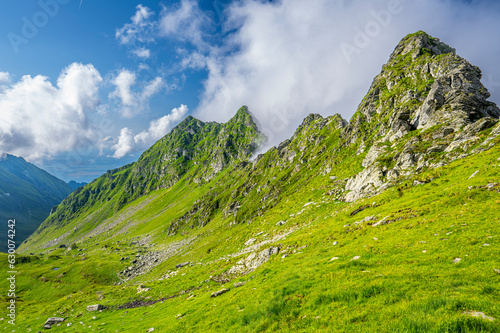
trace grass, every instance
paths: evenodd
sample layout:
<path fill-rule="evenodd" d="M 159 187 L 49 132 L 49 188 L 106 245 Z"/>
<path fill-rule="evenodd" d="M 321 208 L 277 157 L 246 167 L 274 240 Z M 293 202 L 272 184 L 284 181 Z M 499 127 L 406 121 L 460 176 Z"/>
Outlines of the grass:
<path fill-rule="evenodd" d="M 468 188 L 498 181 L 498 166 L 489 163 L 500 158 L 500 149 L 496 148 L 429 172 L 435 180 L 423 185 L 411 186 L 411 179 L 399 186 L 402 196 L 397 195 L 399 189 L 394 187 L 375 197 L 353 204 L 328 201 L 317 187 L 329 177 L 319 177 L 311 182 L 309 187 L 299 189 L 250 224 L 239 224 L 229 227 L 220 213 L 208 226 L 190 231 L 197 240 L 185 251 L 155 267 L 147 274 L 121 285 L 115 273 L 130 263 L 118 260 L 125 256 L 133 257 L 141 248 L 126 241 L 144 233 L 155 234 L 155 241 L 166 245 L 183 237 L 164 235 L 168 225 L 160 221 L 177 209 L 177 197 L 168 190 L 156 193 L 145 210 L 137 210 L 130 221 L 142 221 L 130 229 L 127 237 L 107 235 L 80 242 L 77 250 L 58 249 L 42 256 L 28 256 L 29 261 L 18 265 L 18 326 L 37 330 L 48 316 L 62 316 L 73 325 L 54 328 L 67 332 L 94 331 L 98 332 L 145 331 L 151 327 L 162 332 L 236 331 L 241 332 L 360 332 L 496 332 L 499 328 L 497 321 L 491 322 L 465 315 L 463 311 L 480 311 L 491 317 L 500 318 L 498 276 L 492 269 L 498 266 L 497 252 L 500 227 L 500 219 L 497 213 L 500 200 L 498 193 L 481 188 Z M 280 241 L 281 253 L 254 272 L 223 285 L 207 279 L 225 271 L 246 255 L 220 260 L 222 256 L 239 251 L 244 242 L 262 230 L 270 235 L 256 238 L 267 239 L 292 226 L 299 228 Z M 404 217 L 386 225 L 353 224 L 369 215 Z M 118 310 L 118 306 L 133 300 L 152 300 L 176 296 L 147 307 Z M 86 305 L 101 303 L 111 309 L 96 313 L 86 312 Z M 231 287 L 230 293 L 211 299 L 209 294 L 224 287 Z M 189 192 L 196 195 L 189 186 L 180 184 L 176 195 Z M 306 203 L 318 202 L 298 215 L 290 216 Z M 136 286 L 144 282 L 151 291 L 137 294 Z M 177 275 L 165 280 L 157 279 L 168 271 L 178 271 Z M 350 212 L 363 204 L 370 207 L 351 217 Z M 175 264 L 189 260 L 195 265 L 176 269 Z M 243 287 L 233 288 L 232 282 L 248 281 Z M 129 204 L 141 206 L 150 196 Z M 286 225 L 279 227 L 274 224 L 279 220 L 286 220 Z M 475 178 L 467 179 L 475 170 L 481 170 Z M 457 265 L 451 261 L 458 257 L 462 259 Z M 4 329 L 9 328 L 4 321 L 0 326 Z M 425 173 L 418 177 L 431 177 Z"/>

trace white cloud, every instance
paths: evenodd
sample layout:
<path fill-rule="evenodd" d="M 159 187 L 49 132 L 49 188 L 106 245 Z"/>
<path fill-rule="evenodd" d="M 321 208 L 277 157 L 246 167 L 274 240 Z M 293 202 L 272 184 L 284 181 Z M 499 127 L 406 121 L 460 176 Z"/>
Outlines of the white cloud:
<path fill-rule="evenodd" d="M 181 120 L 187 114 L 188 110 L 187 106 L 182 104 L 180 107 L 172 109 L 171 113 L 151 122 L 148 129 L 134 136 L 132 131 L 128 128 L 124 128 L 121 130 L 120 135 L 116 144 L 111 147 L 115 150 L 113 157 L 119 159 L 139 149 L 147 147 L 167 134 L 173 126 Z"/>
<path fill-rule="evenodd" d="M 149 58 L 151 54 L 150 50 L 144 47 L 140 47 L 132 51 L 131 52 L 137 57 L 144 60 Z"/>
<path fill-rule="evenodd" d="M 0 72 L 0 85 L 5 84 L 11 83 L 10 82 L 10 74 L 7 72 Z"/>
<path fill-rule="evenodd" d="M 110 94 L 110 98 L 116 97 L 120 99 L 122 105 L 127 106 L 132 106 L 136 105 L 135 95 L 132 92 L 132 87 L 136 81 L 136 76 L 134 72 L 124 69 L 119 72 L 119 74 L 112 80 L 112 84 L 117 88 Z"/>
<path fill-rule="evenodd" d="M 9 73 L 7 72 L 0 72 L 0 92 L 1 92 L 8 87 L 11 82 L 11 78 Z"/>
<path fill-rule="evenodd" d="M 51 157 L 61 152 L 67 152 L 77 148 L 82 144 L 95 141 L 95 132 L 88 118 L 98 105 L 98 89 L 102 79 L 98 71 L 91 65 L 73 63 L 62 71 L 55 87 L 46 76 L 38 75 L 34 77 L 28 75 L 24 76 L 17 82 L 10 85 L 0 93 L 0 150 L 32 160 L 40 160 L 47 157 Z"/>
<path fill-rule="evenodd" d="M 194 115 L 205 120 L 227 121 L 241 105 L 248 105 L 259 120 L 273 145 L 289 137 L 308 113 L 319 113 L 325 116 L 338 113 L 349 119 L 388 57 L 401 38 L 410 33 L 423 30 L 456 48 L 457 53 L 484 70 L 484 82 L 493 93 L 492 100 L 500 101 L 500 68 L 497 64 L 497 56 L 500 52 L 497 32 L 500 28 L 500 3 L 489 1 L 462 2 L 426 0 L 419 1 L 401 0 L 361 0 L 343 1 L 321 0 L 284 0 L 276 2 L 249 0 L 234 2 L 225 13 L 228 18 L 224 31 L 231 31 L 218 49 L 212 48 L 208 51 L 201 47 L 184 58 L 181 63 L 182 68 L 206 68 L 208 73 L 200 103 Z M 203 26 L 190 23 L 195 3 L 185 0 L 177 12 L 178 16 L 166 15 L 161 17 L 160 27 L 166 36 L 182 33 L 194 40 L 203 38 Z M 346 57 L 340 46 L 348 44 L 355 46 L 358 51 Z"/>
<path fill-rule="evenodd" d="M 160 34 L 166 37 L 170 37 L 184 41 L 189 42 L 198 47 L 203 47 L 207 45 L 204 39 L 204 30 L 210 25 L 210 21 L 207 15 L 201 10 L 196 1 L 192 0 L 181 0 L 180 5 L 170 8 L 165 8 L 160 15 L 159 26 Z"/>
<path fill-rule="evenodd" d="M 115 150 L 113 157 L 118 159 L 123 157 L 130 153 L 133 150 L 134 146 L 134 141 L 133 132 L 128 128 L 122 128 L 119 135 L 118 142 L 111 148 Z"/>
<path fill-rule="evenodd" d="M 139 113 L 147 107 L 149 99 L 164 88 L 166 88 L 166 84 L 164 79 L 160 77 L 157 77 L 148 82 L 140 83 L 144 86 L 142 90 L 136 88 L 137 80 L 136 74 L 126 69 L 122 69 L 115 78 L 110 81 L 115 86 L 115 90 L 109 94 L 109 98 L 114 98 L 118 99 L 121 105 L 120 111 L 123 117 L 129 118 Z"/>
<path fill-rule="evenodd" d="M 156 23 L 151 19 L 155 12 L 148 8 L 140 4 L 136 8 L 136 13 L 131 18 L 131 23 L 127 23 L 122 27 L 116 30 L 115 36 L 121 44 L 147 43 L 154 41 L 153 33 L 155 29 Z"/>

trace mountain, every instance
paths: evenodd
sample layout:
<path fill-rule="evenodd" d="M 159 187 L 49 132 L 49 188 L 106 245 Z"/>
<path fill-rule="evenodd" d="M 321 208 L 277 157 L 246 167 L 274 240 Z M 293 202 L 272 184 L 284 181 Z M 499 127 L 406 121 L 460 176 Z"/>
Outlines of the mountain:
<path fill-rule="evenodd" d="M 26 162 L 23 158 L 7 154 L 3 154 L 0 160 L 0 218 L 4 221 L 11 219 L 16 219 L 16 234 L 15 240 L 18 245 L 22 243 L 48 216 L 52 208 L 63 200 L 72 190 L 66 183 L 30 163 Z M 7 252 L 7 237 L 3 237 L 0 241 L 0 247 L 1 251 Z M 7 236 L 6 222 L 2 229 Z"/>
<path fill-rule="evenodd" d="M 85 182 L 78 182 L 71 180 L 73 181 L 71 181 L 67 183 L 71 188 L 72 190 L 76 190 L 76 189 L 84 186 L 88 184 Z"/>
<path fill-rule="evenodd" d="M 41 327 L 44 317 L 61 316 L 68 322 L 67 331 L 89 330 L 134 332 L 147 331 L 176 332 L 312 332 L 498 332 L 500 290 L 497 282 L 500 267 L 497 261 L 500 148 L 500 112 L 481 83 L 481 71 L 461 57 L 451 47 L 421 31 L 403 38 L 375 79 L 349 122 L 336 115 L 325 117 L 311 113 L 288 140 L 262 154 L 254 155 L 266 140 L 245 106 L 227 124 L 207 123 L 188 117 L 147 151 L 134 163 L 112 170 L 67 197 L 18 250 L 23 254 L 18 286 L 23 308 L 22 326 Z"/>

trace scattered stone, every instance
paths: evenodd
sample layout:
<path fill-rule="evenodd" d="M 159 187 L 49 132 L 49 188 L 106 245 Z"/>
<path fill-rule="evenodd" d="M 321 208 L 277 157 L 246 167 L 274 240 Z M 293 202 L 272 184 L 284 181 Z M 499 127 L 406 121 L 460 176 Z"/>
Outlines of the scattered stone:
<path fill-rule="evenodd" d="M 211 296 L 211 298 L 217 297 L 229 291 L 229 289 L 225 288 L 224 288 L 220 290 L 212 293 Z"/>
<path fill-rule="evenodd" d="M 154 328 L 150 328 L 146 331 L 148 332 L 152 332 L 156 330 Z"/>
<path fill-rule="evenodd" d="M 416 180 L 413 182 L 413 186 L 421 185 L 425 184 L 425 182 L 421 182 L 421 181 Z"/>
<path fill-rule="evenodd" d="M 277 226 L 281 226 L 285 224 L 285 221 L 280 221 L 276 223 Z"/>
<path fill-rule="evenodd" d="M 43 328 L 47 329 L 51 329 L 52 327 L 52 325 L 48 324 L 44 324 Z"/>
<path fill-rule="evenodd" d="M 334 246 L 338 244 L 337 240 L 336 242 L 335 240 L 333 243 Z"/>
<path fill-rule="evenodd" d="M 251 238 L 246 242 L 245 243 L 244 245 L 246 246 L 249 246 L 253 244 L 256 240 L 255 238 Z"/>
<path fill-rule="evenodd" d="M 176 265 L 176 268 L 181 268 L 186 266 L 190 264 L 190 262 L 182 262 L 184 263 L 180 263 Z"/>
<path fill-rule="evenodd" d="M 482 245 L 484 246 L 489 246 L 491 245 L 486 243 L 484 244 Z"/>
<path fill-rule="evenodd" d="M 492 269 L 498 274 L 500 274 L 500 269 Z"/>
<path fill-rule="evenodd" d="M 66 245 L 62 244 L 57 247 L 59 248 L 66 248 Z"/>
<path fill-rule="evenodd" d="M 91 305 L 87 306 L 86 310 L 89 311 L 97 311 L 104 310 L 105 308 L 105 306 L 98 304 L 94 305 Z"/>
<path fill-rule="evenodd" d="M 489 321 L 495 321 L 495 318 L 486 315 L 482 312 L 474 311 L 464 311 L 463 314 L 468 315 L 482 319 Z"/>
<path fill-rule="evenodd" d="M 283 259 L 289 256 L 288 254 L 284 254 L 282 257 L 282 259 Z"/>
<path fill-rule="evenodd" d="M 339 259 L 339 257 L 334 257 L 330 259 L 330 261 L 334 261 Z"/>
<path fill-rule="evenodd" d="M 360 256 L 355 256 L 350 260 L 352 261 L 360 259 Z"/>
<path fill-rule="evenodd" d="M 479 170 L 477 170 L 467 179 L 470 179 L 474 177 L 478 174 Z"/>
<path fill-rule="evenodd" d="M 258 233 L 257 232 L 256 236 L 262 235 L 264 232 L 265 231 L 262 231 Z"/>
<path fill-rule="evenodd" d="M 148 288 L 144 285 L 140 284 L 142 285 L 139 285 L 137 289 L 137 293 L 146 292 L 150 290 L 150 288 Z"/>
<path fill-rule="evenodd" d="M 235 288 L 243 286 L 246 284 L 246 281 L 242 281 L 240 282 L 234 283 L 234 286 Z"/>
<path fill-rule="evenodd" d="M 453 263 L 459 263 L 461 260 L 461 258 L 455 258 L 453 261 Z"/>

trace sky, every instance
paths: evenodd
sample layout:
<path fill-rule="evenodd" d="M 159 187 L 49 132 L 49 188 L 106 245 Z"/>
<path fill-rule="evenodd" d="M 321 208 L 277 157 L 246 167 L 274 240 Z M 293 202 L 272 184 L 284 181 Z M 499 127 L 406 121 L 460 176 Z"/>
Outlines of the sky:
<path fill-rule="evenodd" d="M 459 55 L 483 70 L 483 83 L 491 93 L 490 101 L 500 104 L 500 67 L 498 63 L 500 51 L 500 1 L 492 0 L 237 0 L 102 1 L 92 0 L 26 0 L 22 2 L 5 1 L 0 4 L 0 152 L 20 156 L 62 179 L 88 182 L 109 170 L 137 160 L 141 153 L 166 134 L 188 115 L 207 121 L 225 122 L 231 118 L 241 106 L 247 105 L 273 146 L 289 138 L 307 115 L 313 112 L 328 116 L 338 113 L 349 120 L 377 74 L 399 41 L 407 34 L 422 30 L 455 48 Z"/>

